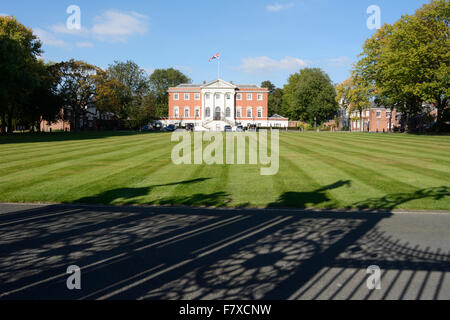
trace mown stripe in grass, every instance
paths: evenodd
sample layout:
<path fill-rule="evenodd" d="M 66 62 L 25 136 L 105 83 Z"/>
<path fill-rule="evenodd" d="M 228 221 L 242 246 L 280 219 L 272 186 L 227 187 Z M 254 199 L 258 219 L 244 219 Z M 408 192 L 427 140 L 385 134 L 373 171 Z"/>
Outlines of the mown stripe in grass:
<path fill-rule="evenodd" d="M 304 149 L 308 149 L 314 151 L 319 155 L 322 155 L 319 160 L 335 166 L 337 167 L 347 174 L 372 186 L 379 190 L 390 193 L 401 192 L 409 192 L 417 190 L 414 186 L 409 184 L 398 181 L 393 177 L 386 176 L 378 171 L 373 170 L 370 168 L 361 166 L 354 163 L 337 158 L 332 156 L 320 147 L 313 147 L 311 143 L 306 147 L 301 147 Z M 285 141 L 286 143 L 296 147 L 296 143 L 289 143 Z"/>
<path fill-rule="evenodd" d="M 140 143 L 138 146 L 134 146 L 129 149 L 118 150 L 104 154 L 97 154 L 90 157 L 76 158 L 71 161 L 67 161 L 60 167 L 61 163 L 57 163 L 59 168 L 50 167 L 48 171 L 35 171 L 33 175 L 28 174 L 22 175 L 24 178 L 17 177 L 11 182 L 5 183 L 4 179 L 1 180 L 0 190 L 3 196 L 10 192 L 15 193 L 23 188 L 28 188 L 38 184 L 42 184 L 48 181 L 51 183 L 56 183 L 63 179 L 67 179 L 71 180 L 74 175 L 76 180 L 80 173 L 89 175 L 98 168 L 104 168 L 107 172 L 122 166 L 121 161 L 135 161 L 137 158 L 130 158 L 130 157 L 140 153 L 143 157 L 148 157 L 148 146 L 144 146 Z M 163 146 L 166 142 L 162 141 L 155 145 L 155 147 Z M 98 163 L 95 167 L 92 161 L 99 161 L 106 166 L 104 166 Z M 84 161 L 82 165 L 80 160 Z"/>
<path fill-rule="evenodd" d="M 22 164 L 5 167 L 0 169 L 0 174 L 3 180 L 16 173 L 22 173 L 27 170 L 43 169 L 43 168 L 51 166 L 55 164 L 60 164 L 75 159 L 84 158 L 84 160 L 88 159 L 99 154 L 105 154 L 116 151 L 119 149 L 124 150 L 131 148 L 137 145 L 141 145 L 143 141 L 134 141 L 136 142 L 131 142 L 119 144 L 95 145 L 88 149 L 84 148 L 82 152 L 75 150 L 65 150 L 61 152 L 59 156 L 38 157 L 35 161 L 24 160 L 20 161 Z"/>
<path fill-rule="evenodd" d="M 416 165 L 409 163 L 415 160 L 414 155 L 412 154 L 404 154 L 401 156 L 397 153 L 391 152 L 389 153 L 390 157 L 385 155 L 381 150 L 375 148 L 356 145 L 351 142 L 341 142 L 337 144 L 332 141 L 319 138 L 311 138 L 317 142 L 318 141 L 329 150 L 333 150 L 337 153 L 345 154 L 345 156 L 352 156 L 360 159 L 364 162 L 373 162 L 385 169 L 397 168 L 399 172 L 402 171 L 414 172 L 416 175 L 420 175 L 441 180 L 446 177 L 450 179 L 450 173 L 448 172 Z M 350 149 L 344 147 L 346 146 L 350 147 Z"/>
<path fill-rule="evenodd" d="M 36 152 L 24 152 L 16 153 L 12 156 L 2 157 L 5 161 L 4 163 L 0 164 L 0 168 L 4 169 L 10 167 L 9 164 L 12 166 L 31 161 L 29 157 L 26 156 L 31 156 L 35 159 L 41 160 L 48 159 L 58 159 L 65 156 L 66 154 L 75 152 L 79 151 L 92 150 L 92 148 L 113 146 L 120 147 L 128 144 L 132 144 L 140 141 L 144 138 L 142 135 L 139 139 L 121 140 L 114 140 L 100 141 L 98 140 L 89 144 L 81 144 L 74 147 L 72 146 L 61 145 L 53 148 L 49 147 L 42 148 Z M 151 138 L 147 141 L 154 141 L 159 140 Z"/>

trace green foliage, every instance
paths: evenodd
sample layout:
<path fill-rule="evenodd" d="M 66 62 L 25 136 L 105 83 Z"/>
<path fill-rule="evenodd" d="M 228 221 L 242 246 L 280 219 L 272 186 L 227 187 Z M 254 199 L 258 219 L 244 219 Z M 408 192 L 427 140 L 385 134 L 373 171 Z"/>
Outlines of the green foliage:
<path fill-rule="evenodd" d="M 446 0 L 435 0 L 423 6 L 413 15 L 406 15 L 392 25 L 385 25 L 366 41 L 361 58 L 355 66 L 354 74 L 373 88 L 373 93 L 378 101 L 384 104 L 396 106 L 409 118 L 420 112 L 423 101 L 434 102 L 438 110 L 438 122 L 440 124 L 443 110 L 450 103 L 450 47 L 449 36 L 450 2 Z"/>
<path fill-rule="evenodd" d="M 14 124 L 21 115 L 27 114 L 25 107 L 36 88 L 40 86 L 42 68 L 37 58 L 41 51 L 41 44 L 32 31 L 21 24 L 13 17 L 0 17 L 0 118 L 1 132 L 4 133 L 6 124 L 11 132 Z"/>
<path fill-rule="evenodd" d="M 268 103 L 268 112 L 269 116 L 271 116 L 275 114 L 280 114 L 281 116 L 282 111 L 282 107 L 283 89 L 277 88 L 274 84 L 269 81 L 265 81 L 261 83 L 261 87 L 263 88 L 267 88 L 269 92 Z"/>
<path fill-rule="evenodd" d="M 336 92 L 328 75 L 320 69 L 316 68 L 304 68 L 298 73 L 294 74 L 289 77 L 288 84 L 284 86 L 283 95 L 283 114 L 294 120 L 299 120 L 307 122 L 311 124 L 317 123 L 321 123 L 332 118 L 337 113 L 338 107 L 336 100 Z"/>
<path fill-rule="evenodd" d="M 57 92 L 60 97 L 65 110 L 70 110 L 74 117 L 73 129 L 78 131 L 79 125 L 79 120 L 80 116 L 87 115 L 89 107 L 94 105 L 96 92 L 97 77 L 102 71 L 97 67 L 81 61 L 77 61 L 72 59 L 72 60 L 55 64 L 50 67 L 51 71 L 59 80 L 57 88 Z"/>
<path fill-rule="evenodd" d="M 157 117 L 167 117 L 168 113 L 168 94 L 167 92 L 170 87 L 174 87 L 184 83 L 189 83 L 192 81 L 188 77 L 178 70 L 171 68 L 167 69 L 156 69 L 150 77 L 150 88 L 153 94 L 154 99 L 156 106 L 156 113 Z"/>

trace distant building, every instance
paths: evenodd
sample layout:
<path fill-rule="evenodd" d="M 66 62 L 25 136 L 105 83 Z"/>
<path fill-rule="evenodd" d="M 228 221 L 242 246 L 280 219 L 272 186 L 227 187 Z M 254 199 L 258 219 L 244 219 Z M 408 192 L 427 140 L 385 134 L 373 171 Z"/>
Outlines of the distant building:
<path fill-rule="evenodd" d="M 59 119 L 54 122 L 50 122 L 44 119 L 41 119 L 40 128 L 40 132 L 56 132 L 58 131 L 69 132 L 75 129 L 75 119 L 73 111 L 68 108 L 66 109 L 62 109 L 58 117 Z M 115 119 L 114 114 L 110 113 L 101 114 L 94 106 L 89 106 L 87 110 L 86 114 L 79 116 L 77 123 L 78 130 L 99 130 L 99 121 L 110 121 Z"/>
<path fill-rule="evenodd" d="M 269 92 L 267 88 L 262 88 L 256 85 L 243 85 L 218 79 L 208 83 L 198 84 L 182 84 L 176 87 L 169 88 L 169 103 L 168 118 L 159 120 L 165 125 L 172 124 L 182 126 L 189 124 L 193 124 L 196 131 L 223 131 L 226 125 L 235 128 L 239 125 L 246 127 L 251 125 L 255 125 L 259 127 L 279 127 L 283 128 L 288 126 L 288 119 L 277 115 L 270 117 L 268 115 L 268 98 Z"/>
<path fill-rule="evenodd" d="M 356 132 L 364 131 L 365 132 L 389 132 L 389 124 L 391 120 L 391 131 L 400 126 L 401 114 L 396 111 L 396 109 L 391 110 L 382 106 L 377 106 L 373 105 L 370 109 L 362 112 L 362 122 L 363 130 L 361 130 L 361 120 L 359 111 L 353 111 L 349 113 L 350 119 L 350 127 L 351 131 Z"/>

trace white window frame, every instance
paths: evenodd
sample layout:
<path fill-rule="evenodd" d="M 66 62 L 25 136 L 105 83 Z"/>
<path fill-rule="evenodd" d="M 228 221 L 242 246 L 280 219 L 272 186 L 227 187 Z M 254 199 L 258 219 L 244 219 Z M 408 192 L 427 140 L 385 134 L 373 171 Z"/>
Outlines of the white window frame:
<path fill-rule="evenodd" d="M 263 118 L 263 109 L 262 107 L 258 107 L 257 112 L 257 118 L 261 118 L 259 119 Z"/>
<path fill-rule="evenodd" d="M 231 98 L 231 94 L 230 93 L 226 93 L 226 100 L 230 100 Z"/>
<path fill-rule="evenodd" d="M 248 101 L 252 101 L 253 99 L 253 94 L 251 93 L 247 93 L 246 96 L 246 100 Z"/>
<path fill-rule="evenodd" d="M 377 119 L 381 119 L 382 117 L 382 112 L 381 111 L 377 111 L 376 116 Z"/>
<path fill-rule="evenodd" d="M 190 94 L 188 93 L 184 93 L 184 101 L 189 101 L 190 99 Z"/>
<path fill-rule="evenodd" d="M 208 100 L 210 99 L 210 93 L 205 93 L 205 99 Z"/>
<path fill-rule="evenodd" d="M 198 101 L 202 98 L 201 97 L 200 93 L 195 93 L 194 96 L 194 100 Z"/>
<path fill-rule="evenodd" d="M 174 118 L 179 118 L 179 107 L 177 106 L 175 107 L 174 108 Z"/>
<path fill-rule="evenodd" d="M 242 118 L 242 107 L 237 107 L 236 117 L 238 118 Z"/>
<path fill-rule="evenodd" d="M 200 107 L 195 107 L 195 118 L 200 118 Z"/>
<path fill-rule="evenodd" d="M 253 117 L 252 107 L 247 107 L 246 112 L 246 118 L 248 119 L 252 119 Z M 250 112 L 250 117 L 249 114 L 249 110 Z"/>
<path fill-rule="evenodd" d="M 174 100 L 177 101 L 179 100 L 179 93 L 174 93 Z"/>
<path fill-rule="evenodd" d="M 236 100 L 241 101 L 242 101 L 242 95 L 243 94 L 239 93 L 237 94 L 236 95 Z"/>
<path fill-rule="evenodd" d="M 221 94 L 219 93 L 215 93 L 215 98 L 216 100 L 220 100 L 221 98 Z"/>
<path fill-rule="evenodd" d="M 184 110 L 184 118 L 190 118 L 190 109 L 189 107 L 185 107 Z"/>
<path fill-rule="evenodd" d="M 259 101 L 263 101 L 263 94 L 257 94 L 257 100 Z"/>

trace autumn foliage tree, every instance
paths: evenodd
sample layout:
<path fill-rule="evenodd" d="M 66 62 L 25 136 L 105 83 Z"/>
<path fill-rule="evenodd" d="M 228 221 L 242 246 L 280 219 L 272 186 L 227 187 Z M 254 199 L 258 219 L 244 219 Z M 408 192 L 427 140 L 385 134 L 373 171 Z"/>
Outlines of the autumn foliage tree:
<path fill-rule="evenodd" d="M 407 121 L 421 111 L 422 102 L 434 103 L 437 109 L 437 123 L 439 127 L 442 122 L 443 111 L 449 105 L 450 93 L 450 45 L 449 36 L 450 2 L 446 0 L 434 0 L 418 9 L 414 15 L 406 15 L 392 25 L 386 24 L 373 35 L 364 45 L 360 59 L 355 66 L 354 74 L 374 88 L 373 92 L 375 99 L 397 107 L 406 117 Z"/>

